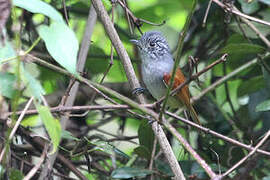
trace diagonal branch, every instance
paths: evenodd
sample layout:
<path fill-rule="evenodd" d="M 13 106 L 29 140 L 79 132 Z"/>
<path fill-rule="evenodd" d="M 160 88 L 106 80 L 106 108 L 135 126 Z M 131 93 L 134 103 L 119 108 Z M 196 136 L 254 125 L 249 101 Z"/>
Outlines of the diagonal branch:
<path fill-rule="evenodd" d="M 126 51 L 109 17 L 105 8 L 100 0 L 92 0 L 92 4 L 95 8 L 96 12 L 104 26 L 104 28 L 110 39 L 119 56 L 124 68 L 131 87 L 133 89 L 140 86 L 139 82 L 136 77 L 133 67 L 127 52 Z M 165 155 L 177 179 L 185 179 L 185 178 L 176 158 L 174 155 L 170 145 L 160 125 L 156 122 L 152 123 L 152 127 L 157 137 Z M 140 103 L 145 104 L 145 100 L 142 94 L 141 96 L 137 96 L 138 99 Z M 153 116 L 154 117 L 158 116 L 152 110 L 151 113 Z M 129 99 L 121 95 L 123 99 L 127 100 Z M 95 83 L 95 85 L 98 89 L 99 84 Z M 89 81 L 84 81 L 85 83 L 90 84 Z M 110 89 L 106 89 L 107 92 L 110 92 Z M 144 109 L 148 112 L 150 111 L 146 108 Z M 141 106 L 135 106 L 142 108 Z"/>
<path fill-rule="evenodd" d="M 251 16 L 249 16 L 239 11 L 238 9 L 234 8 L 232 9 L 221 2 L 222 1 L 217 0 L 213 0 L 214 3 L 215 1 L 215 3 L 226 11 L 232 12 L 233 13 L 237 15 L 246 19 L 248 19 L 255 22 L 266 25 L 270 26 L 270 22 L 269 22 L 255 18 Z"/>
<path fill-rule="evenodd" d="M 83 71 L 85 65 L 86 59 L 90 45 L 90 41 L 95 23 L 96 23 L 96 18 L 97 16 L 94 8 L 91 5 L 89 12 L 87 23 L 79 53 L 78 58 L 77 67 L 77 71 L 79 72 Z M 68 107 L 73 105 L 78 91 L 79 86 L 79 82 L 74 82 L 74 78 L 73 77 L 70 81 L 69 86 L 71 88 L 68 88 L 65 94 L 68 95 L 66 99 L 65 95 L 61 100 L 65 101 L 62 105 Z M 54 163 L 57 156 L 58 152 L 54 153 L 55 154 L 49 155 L 48 161 L 47 159 L 45 166 L 42 171 L 40 176 L 39 179 L 40 180 L 44 179 L 47 175 L 49 170 L 49 167 L 52 167 Z M 69 114 L 68 112 L 61 116 L 61 126 L 64 131 L 69 120 Z"/>
<path fill-rule="evenodd" d="M 257 151 L 260 146 L 262 146 L 265 141 L 269 138 L 270 134 L 270 130 L 269 130 L 264 137 L 255 147 L 248 155 L 243 158 L 237 163 L 223 174 L 222 173 L 222 177 L 224 177 L 228 175 L 243 163 Z"/>

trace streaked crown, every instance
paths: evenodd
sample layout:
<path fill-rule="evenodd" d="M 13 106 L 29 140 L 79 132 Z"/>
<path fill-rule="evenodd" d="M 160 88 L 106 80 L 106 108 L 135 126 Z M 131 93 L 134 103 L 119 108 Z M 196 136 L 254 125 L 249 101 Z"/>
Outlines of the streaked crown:
<path fill-rule="evenodd" d="M 165 38 L 162 34 L 162 33 L 155 31 L 150 31 L 143 34 L 140 40 L 132 40 L 132 42 L 138 46 L 141 56 L 147 56 L 153 58 L 157 58 L 161 57 L 165 54 L 170 53 L 170 49 L 168 44 Z"/>

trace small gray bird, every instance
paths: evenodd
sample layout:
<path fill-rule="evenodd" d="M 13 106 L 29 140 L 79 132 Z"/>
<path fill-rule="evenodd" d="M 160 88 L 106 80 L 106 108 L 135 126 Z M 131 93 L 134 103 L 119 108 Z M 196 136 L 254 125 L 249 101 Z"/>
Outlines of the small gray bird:
<path fill-rule="evenodd" d="M 143 81 L 149 91 L 154 98 L 158 100 L 166 94 L 168 84 L 169 84 L 174 64 L 174 61 L 170 51 L 169 45 L 163 35 L 159 32 L 154 31 L 150 31 L 143 34 L 140 40 L 132 40 L 130 41 L 138 47 L 140 56 L 142 61 L 142 67 L 141 65 L 142 75 Z M 186 85 L 179 91 L 177 95 L 173 97 L 169 97 L 168 102 L 169 106 L 175 108 L 180 106 L 185 105 L 190 112 L 192 117 L 196 122 L 200 124 L 197 114 L 190 102 L 190 98 L 188 86 Z M 173 89 L 177 87 L 186 80 L 179 67 L 176 72 L 174 79 Z"/>

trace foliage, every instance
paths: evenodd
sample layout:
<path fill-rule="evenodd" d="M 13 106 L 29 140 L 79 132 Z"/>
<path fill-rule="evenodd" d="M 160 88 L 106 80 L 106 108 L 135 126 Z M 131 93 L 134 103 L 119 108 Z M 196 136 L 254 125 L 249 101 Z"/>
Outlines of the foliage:
<path fill-rule="evenodd" d="M 137 108 L 128 108 L 120 96 L 107 93 L 105 98 L 99 91 L 94 90 L 83 80 L 82 76 L 94 82 L 99 83 L 131 99 L 137 101 L 136 96 L 132 94 L 132 90 L 122 63 L 104 29 L 103 23 L 92 16 L 88 19 L 88 15 L 91 3 L 85 0 L 56 1 L 46 0 L 13 0 L 11 5 L 9 1 L 0 4 L 0 32 L 0 114 L 1 142 L 0 149 L 4 156 L 0 158 L 0 179 L 22 179 L 36 165 L 32 158 L 36 156 L 40 157 L 46 144 L 51 145 L 47 158 L 55 155 L 57 159 L 53 165 L 53 172 L 48 174 L 55 177 L 60 175 L 72 178 L 71 172 L 81 179 L 133 179 L 137 178 L 170 179 L 173 173 L 151 126 L 150 118 Z M 205 134 L 196 128 L 169 116 L 164 115 L 178 131 L 192 146 L 195 151 L 200 155 L 216 174 L 224 173 L 236 163 L 247 155 L 250 150 L 227 141 L 226 137 L 254 147 L 270 129 L 270 54 L 270 34 L 269 25 L 249 21 L 251 25 L 245 22 L 245 18 L 223 9 L 213 1 L 209 11 L 205 26 L 202 25 L 209 1 L 199 0 L 185 38 L 181 55 L 180 64 L 186 76 L 197 72 L 189 67 L 188 56 L 198 59 L 196 67 L 201 70 L 217 60 L 224 54 L 228 54 L 226 61 L 213 67 L 189 85 L 195 108 L 203 125 L 216 133 L 222 134 L 223 138 L 209 133 Z M 156 0 L 126 0 L 132 15 L 127 18 L 125 9 L 120 5 L 124 0 L 118 2 L 103 0 L 102 2 L 113 20 L 115 29 L 130 57 L 138 78 L 141 79 L 140 68 L 140 61 L 137 50 L 128 40 L 140 37 L 140 31 L 159 30 L 167 37 L 174 58 L 179 47 L 178 39 L 194 1 L 186 0 L 172 0 L 168 1 Z M 185 176 L 194 179 L 209 179 L 208 175 L 195 158 L 188 153 L 170 130 L 162 126 Z M 270 173 L 269 154 L 264 156 L 257 152 L 226 177 L 233 179 L 269 179 Z M 236 0 L 234 4 L 240 11 L 254 18 L 270 22 L 270 3 L 266 0 L 254 1 Z M 34 97 L 34 105 L 23 114 L 22 111 L 30 97 Z M 88 24 L 86 19 L 93 22 L 88 33 L 90 39 L 85 39 L 84 34 Z M 15 137 L 23 140 L 12 141 L 8 139 L 13 129 L 16 130 Z M 41 165 L 33 178 L 37 179 L 46 167 Z M 269 139 L 259 148 L 269 152 Z M 168 109 L 175 114 L 187 118 L 183 112 Z M 147 102 L 151 103 L 155 101 L 146 91 Z M 23 120 L 17 130 L 15 125 L 20 116 Z M 83 52 L 86 52 L 86 62 L 80 62 Z M 156 25 L 144 22 L 144 20 L 150 21 Z M 90 44 L 89 50 L 85 44 Z M 214 87 L 205 93 L 209 87 Z M 63 117 L 69 117 L 66 122 Z M 78 92 L 76 87 L 79 83 Z"/>

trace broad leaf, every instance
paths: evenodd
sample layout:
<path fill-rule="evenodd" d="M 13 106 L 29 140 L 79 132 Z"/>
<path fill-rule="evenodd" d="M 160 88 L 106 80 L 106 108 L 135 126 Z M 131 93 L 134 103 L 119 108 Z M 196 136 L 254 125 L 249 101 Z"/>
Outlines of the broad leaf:
<path fill-rule="evenodd" d="M 112 172 L 111 177 L 113 178 L 117 178 L 126 179 L 140 177 L 144 177 L 150 174 L 152 174 L 152 171 L 145 169 L 137 168 L 127 167 L 123 167 L 121 168 L 116 169 Z"/>
<path fill-rule="evenodd" d="M 8 41 L 7 40 L 3 43 L 0 43 L 0 62 L 9 58 L 17 56 L 16 55 L 14 48 L 13 50 L 12 44 Z"/>
<path fill-rule="evenodd" d="M 38 80 L 29 72 L 21 65 L 21 70 L 22 76 L 21 76 L 23 81 L 26 86 L 27 87 L 26 92 L 29 96 L 34 96 L 36 99 L 41 100 L 41 95 L 45 94 L 45 90 L 44 92 L 43 88 Z"/>
<path fill-rule="evenodd" d="M 15 88 L 16 78 L 13 74 L 9 73 L 6 73 L 0 72 L 0 94 L 6 97 L 10 98 L 14 97 L 14 96 L 16 92 Z"/>
<path fill-rule="evenodd" d="M 237 0 L 240 2 L 241 6 L 242 9 L 245 14 L 251 14 L 257 11 L 260 7 L 259 2 L 254 0 L 250 2 L 248 2 L 245 0 Z"/>
<path fill-rule="evenodd" d="M 147 121 L 142 121 L 142 122 L 139 128 L 138 133 L 140 145 L 142 145 L 147 148 L 149 152 L 152 152 L 154 137 L 154 133 L 150 125 Z"/>
<path fill-rule="evenodd" d="M 51 153 L 50 151 L 51 154 L 55 153 L 57 149 L 61 139 L 61 126 L 59 121 L 53 117 L 48 107 L 44 106 L 41 105 L 36 103 L 36 107 L 40 117 L 44 124 L 47 131 L 49 135 L 53 145 L 53 149 Z"/>
<path fill-rule="evenodd" d="M 256 112 L 263 111 L 269 111 L 270 109 L 270 99 L 264 101 L 263 102 L 256 106 Z"/>
<path fill-rule="evenodd" d="M 56 61 L 70 72 L 70 73 L 75 74 L 76 72 L 76 64 L 78 49 L 79 47 L 77 39 L 74 33 L 66 24 L 62 23 L 58 23 L 54 22 L 50 26 L 42 25 L 38 28 L 38 32 L 41 37 L 45 42 L 46 47 L 50 54 Z"/>
<path fill-rule="evenodd" d="M 250 30 L 249 26 L 243 23 L 240 23 L 241 27 L 245 30 L 245 34 L 248 38 L 252 38 L 259 39 L 258 35 L 251 29 Z M 262 24 L 257 23 L 253 23 L 251 22 L 259 31 L 263 36 L 266 36 L 270 34 L 270 29 L 269 27 Z M 229 25 L 230 29 L 231 29 L 236 32 L 240 34 L 242 34 L 242 32 L 240 28 L 239 30 L 239 25 L 236 23 L 232 23 Z M 240 42 L 242 41 L 237 41 Z"/>
<path fill-rule="evenodd" d="M 237 43 L 233 44 L 229 44 L 222 49 L 221 53 L 228 53 L 229 55 L 232 54 L 246 53 L 253 54 L 261 53 L 265 52 L 265 48 L 264 48 L 261 46 L 253 44 L 243 43 Z"/>
<path fill-rule="evenodd" d="M 63 130 L 61 133 L 61 137 L 64 139 L 72 140 L 79 141 L 79 139 L 73 136 L 69 131 Z"/>
<path fill-rule="evenodd" d="M 49 17 L 50 18 L 55 21 L 61 22 L 64 23 L 64 21 L 60 13 L 57 11 L 50 5 L 40 0 L 13 0 L 13 5 L 17 6 L 33 13 L 39 13 Z"/>
<path fill-rule="evenodd" d="M 151 153 L 148 148 L 142 145 L 134 149 L 134 152 L 138 155 L 143 158 L 150 159 L 151 159 Z"/>
<path fill-rule="evenodd" d="M 245 95 L 248 94 L 255 92 L 265 87 L 265 83 L 263 78 L 262 76 L 258 76 L 253 78 L 252 78 L 247 81 L 243 81 L 240 85 L 237 92 L 238 96 L 240 97 Z"/>

